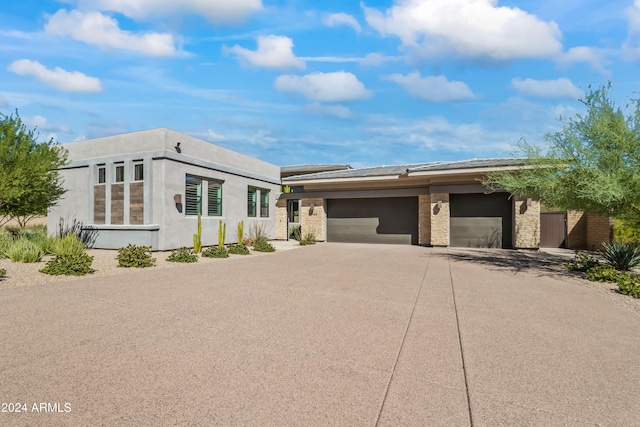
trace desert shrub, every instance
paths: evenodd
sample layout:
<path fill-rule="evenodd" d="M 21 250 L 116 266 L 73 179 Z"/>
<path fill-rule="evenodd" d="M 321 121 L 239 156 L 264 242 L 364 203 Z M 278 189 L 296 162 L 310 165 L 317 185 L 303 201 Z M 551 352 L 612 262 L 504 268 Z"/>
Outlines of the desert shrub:
<path fill-rule="evenodd" d="M 603 256 L 607 262 L 617 270 L 628 271 L 629 269 L 640 265 L 640 247 L 637 243 L 617 242 L 610 243 L 604 243 L 604 249 Z"/>
<path fill-rule="evenodd" d="M 617 270 L 610 265 L 593 267 L 586 272 L 588 278 L 593 281 L 617 283 L 620 293 L 631 296 L 635 298 L 640 298 L 640 279 L 629 272 Z"/>
<path fill-rule="evenodd" d="M 40 270 L 40 272 L 51 275 L 67 275 L 78 276 L 93 273 L 93 269 L 91 267 L 93 259 L 93 256 L 89 256 L 84 250 L 82 252 L 70 253 L 56 256 L 47 262 L 46 266 Z"/>
<path fill-rule="evenodd" d="M 628 243 L 640 243 L 640 228 L 638 225 L 631 222 L 618 219 L 615 219 L 613 226 L 613 234 L 615 242 Z"/>
<path fill-rule="evenodd" d="M 154 266 L 156 260 L 151 253 L 151 246 L 139 246 L 130 244 L 125 247 L 118 248 L 118 254 L 116 258 L 118 261 L 118 267 L 137 267 L 142 268 Z"/>
<path fill-rule="evenodd" d="M 2 280 L 2 279 L 6 274 L 6 269 L 0 269 L 0 280 Z"/>
<path fill-rule="evenodd" d="M 82 241 L 74 234 L 70 234 L 62 238 L 56 242 L 53 249 L 53 253 L 57 256 L 73 256 L 85 253 L 85 247 Z"/>
<path fill-rule="evenodd" d="M 229 253 L 225 247 L 216 246 L 212 246 L 205 250 L 202 254 L 203 257 L 214 258 L 227 258 L 229 257 Z"/>
<path fill-rule="evenodd" d="M 297 224 L 295 224 L 289 226 L 288 233 L 289 238 L 291 238 L 297 241 L 301 241 L 301 225 Z"/>
<path fill-rule="evenodd" d="M 0 259 L 7 258 L 7 256 L 6 252 L 9 247 L 12 244 L 13 240 L 12 236 L 10 234 L 0 231 Z"/>
<path fill-rule="evenodd" d="M 6 251 L 6 256 L 14 262 L 31 263 L 38 262 L 42 259 L 43 253 L 39 246 L 35 243 L 23 237 L 13 241 Z"/>
<path fill-rule="evenodd" d="M 632 276 L 631 280 L 619 282 L 618 283 L 619 292 L 625 295 L 633 296 L 632 297 L 640 300 L 640 284 L 636 278 L 635 280 Z"/>
<path fill-rule="evenodd" d="M 62 238 L 71 235 L 75 235 L 83 244 L 85 248 L 91 248 L 93 247 L 98 236 L 98 231 L 89 227 L 85 227 L 83 223 L 75 218 L 70 222 L 69 219 L 59 218 L 58 237 Z"/>
<path fill-rule="evenodd" d="M 266 237 L 262 236 L 259 236 L 254 242 L 253 247 L 252 247 L 254 251 L 261 252 L 273 252 L 276 250 L 274 246 L 270 243 L 268 241 Z"/>
<path fill-rule="evenodd" d="M 198 258 L 196 254 L 193 253 L 190 249 L 185 247 L 181 247 L 172 251 L 172 253 L 168 256 L 167 261 L 172 262 L 193 263 L 197 262 Z"/>
<path fill-rule="evenodd" d="M 33 242 L 39 246 L 42 251 L 44 255 L 51 255 L 55 253 L 55 247 L 58 241 L 58 239 L 54 236 L 47 235 L 46 233 L 37 233 L 28 239 Z"/>
<path fill-rule="evenodd" d="M 247 255 L 251 254 L 247 246 L 243 243 L 244 244 L 233 244 L 229 245 L 228 249 L 228 253 L 230 254 L 243 255 Z"/>
<path fill-rule="evenodd" d="M 22 229 L 18 226 L 4 226 L 4 231 L 9 234 L 12 238 L 13 239 L 17 239 L 19 236 Z"/>
<path fill-rule="evenodd" d="M 312 245 L 316 243 L 316 241 L 315 237 L 312 233 L 308 233 L 301 239 L 300 240 L 300 245 Z"/>
<path fill-rule="evenodd" d="M 598 266 L 599 264 L 598 260 L 588 254 L 584 252 L 576 251 L 576 253 L 573 260 L 565 265 L 568 270 L 573 271 L 578 271 L 585 272 L 594 267 Z"/>
<path fill-rule="evenodd" d="M 266 223 L 264 222 L 253 221 L 249 226 L 249 237 L 253 242 L 255 245 L 255 240 L 260 237 L 267 237 L 266 230 Z"/>

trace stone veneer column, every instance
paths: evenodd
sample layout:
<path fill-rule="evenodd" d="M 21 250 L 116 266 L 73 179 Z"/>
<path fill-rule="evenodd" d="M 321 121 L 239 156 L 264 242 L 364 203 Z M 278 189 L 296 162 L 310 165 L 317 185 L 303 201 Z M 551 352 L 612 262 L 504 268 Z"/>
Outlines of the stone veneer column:
<path fill-rule="evenodd" d="M 450 228 L 450 216 L 449 193 L 437 193 L 435 194 L 431 194 L 430 201 L 430 206 L 431 220 L 430 222 L 431 228 L 430 232 L 431 236 L 431 245 L 436 246 L 449 246 Z M 438 208 L 438 202 L 442 201 L 442 206 Z"/>
<path fill-rule="evenodd" d="M 276 203 L 276 234 L 275 238 L 278 240 L 287 240 L 288 236 L 287 206 L 287 199 L 278 199 Z"/>
<path fill-rule="evenodd" d="M 419 245 L 427 245 L 431 244 L 431 196 L 428 194 L 424 195 L 419 195 L 419 239 L 418 241 Z"/>
<path fill-rule="evenodd" d="M 312 233 L 318 241 L 326 241 L 326 223 L 325 200 L 321 198 L 303 198 L 301 201 L 300 215 L 301 223 L 301 234 L 303 238 L 308 233 Z M 312 204 L 314 207 L 313 212 L 310 216 L 309 212 Z"/>
<path fill-rule="evenodd" d="M 527 206 L 527 198 L 513 196 L 513 210 L 515 229 L 515 248 L 530 249 L 538 249 L 540 245 L 540 201 L 531 200 L 531 206 Z"/>

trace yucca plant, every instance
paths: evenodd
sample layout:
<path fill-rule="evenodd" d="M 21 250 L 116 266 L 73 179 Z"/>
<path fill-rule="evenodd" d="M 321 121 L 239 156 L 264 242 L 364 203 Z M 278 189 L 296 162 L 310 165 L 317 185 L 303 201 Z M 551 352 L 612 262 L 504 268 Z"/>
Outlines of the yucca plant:
<path fill-rule="evenodd" d="M 14 262 L 31 263 L 39 262 L 42 258 L 43 252 L 37 244 L 23 237 L 12 242 L 12 243 L 6 251 L 6 256 Z"/>
<path fill-rule="evenodd" d="M 615 242 L 609 243 L 605 243 L 603 256 L 606 261 L 617 270 L 623 271 L 627 271 L 632 268 L 640 265 L 640 247 L 637 243 Z"/>

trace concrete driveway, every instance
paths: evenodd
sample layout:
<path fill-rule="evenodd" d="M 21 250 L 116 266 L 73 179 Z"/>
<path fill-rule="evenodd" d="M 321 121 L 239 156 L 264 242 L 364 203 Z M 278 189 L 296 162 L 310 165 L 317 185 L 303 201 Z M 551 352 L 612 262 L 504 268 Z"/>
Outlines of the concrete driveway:
<path fill-rule="evenodd" d="M 25 402 L 27 413 L 0 413 L 0 425 L 151 425 L 329 425 L 352 426 L 638 425 L 640 418 L 640 317 L 574 280 L 532 260 L 530 255 L 513 251 L 474 251 L 379 245 L 321 244 L 266 256 L 229 259 L 210 264 L 129 272 L 121 275 L 0 291 L 0 395 L 5 411 Z"/>

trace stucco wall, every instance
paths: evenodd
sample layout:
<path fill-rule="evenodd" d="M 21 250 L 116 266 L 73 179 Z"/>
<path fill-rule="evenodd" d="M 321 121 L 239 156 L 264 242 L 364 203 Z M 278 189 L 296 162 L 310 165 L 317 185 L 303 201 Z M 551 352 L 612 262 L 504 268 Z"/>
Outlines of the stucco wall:
<path fill-rule="evenodd" d="M 431 195 L 430 205 L 431 217 L 431 245 L 436 246 L 449 246 L 450 228 L 450 198 L 448 193 L 436 193 Z M 440 207 L 438 206 L 438 202 L 442 202 Z"/>
<path fill-rule="evenodd" d="M 527 198 L 522 198 L 513 196 L 513 210 L 515 229 L 515 240 L 514 244 L 515 248 L 528 249 L 537 249 L 540 245 L 540 215 L 541 207 L 539 201 L 531 200 L 531 205 L 527 207 Z"/>
<path fill-rule="evenodd" d="M 89 168 L 80 168 L 60 171 L 64 187 L 67 191 L 58 202 L 57 204 L 49 209 L 47 217 L 47 224 L 49 234 L 57 233 L 60 217 L 71 222 L 75 219 L 85 224 L 91 223 L 90 212 L 90 207 L 93 191 L 89 184 L 88 177 Z"/>

